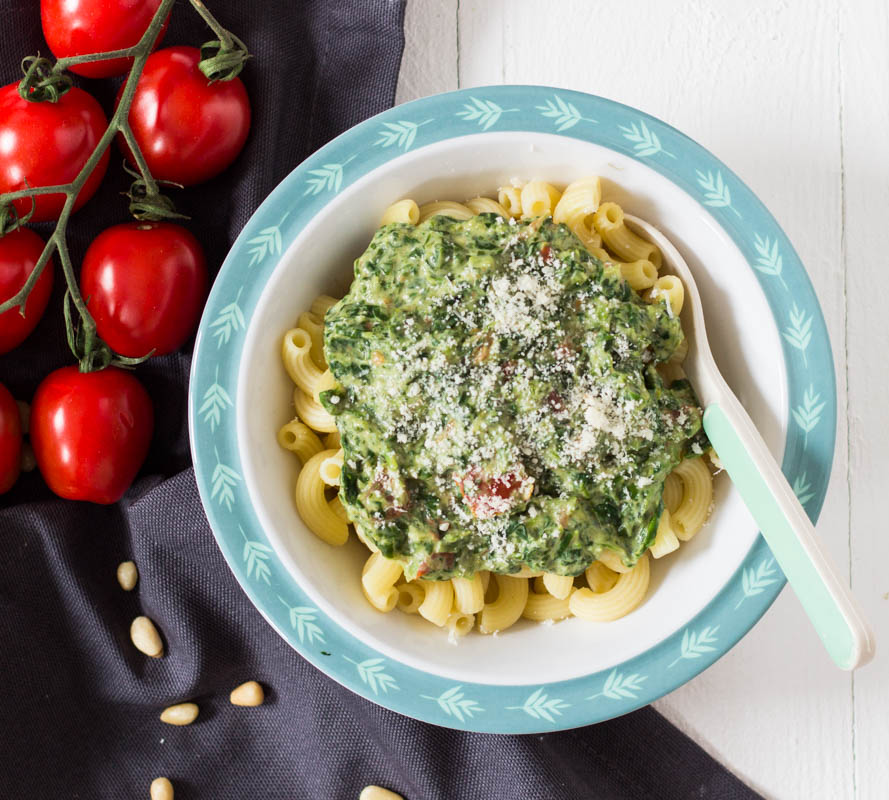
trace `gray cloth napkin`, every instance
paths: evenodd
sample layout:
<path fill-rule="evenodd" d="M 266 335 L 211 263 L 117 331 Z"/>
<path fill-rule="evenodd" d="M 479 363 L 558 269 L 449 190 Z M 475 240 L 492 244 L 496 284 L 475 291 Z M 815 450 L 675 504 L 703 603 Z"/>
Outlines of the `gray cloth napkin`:
<path fill-rule="evenodd" d="M 157 426 L 149 458 L 136 483 L 121 502 L 111 508 L 57 500 L 36 473 L 24 476 L 0 506 L 0 798 L 147 798 L 150 780 L 164 774 L 175 783 L 176 799 L 355 798 L 366 783 L 380 783 L 413 800 L 592 798 L 714 798 L 736 800 L 757 796 L 650 708 L 589 728 L 540 736 L 496 736 L 455 732 L 401 717 L 349 693 L 303 660 L 272 630 L 246 598 L 226 566 L 205 520 L 190 467 L 186 415 L 190 345 L 184 352 L 150 361 L 136 371 L 155 402 Z M 216 271 L 240 228 L 267 194 L 300 161 L 339 132 L 392 104 L 403 43 L 403 3 L 396 0 L 209 0 L 220 21 L 246 41 L 254 55 L 242 75 L 250 93 L 255 118 L 246 149 L 232 168 L 206 185 L 173 194 Z M 0 378 L 19 399 L 29 400 L 43 375 L 69 362 L 61 316 L 62 280 L 58 280 L 47 314 L 27 343 L 0 359 Z M 0 65 L 4 83 L 19 79 L 18 62 L 26 54 L 46 53 L 35 0 L 0 0 Z M 109 175 L 98 195 L 72 220 L 70 239 L 76 261 L 101 229 L 126 219 L 125 201 L 118 194 L 128 186 L 114 150 Z M 129 622 L 138 614 L 150 615 L 164 632 L 168 654 L 161 660 L 145 658 L 128 641 Z M 176 5 L 165 44 L 201 44 L 212 37 L 185 1 Z M 249 678 L 267 687 L 266 705 L 250 710 L 229 705 L 228 691 Z M 184 729 L 159 722 L 162 707 L 188 698 L 200 704 L 198 722 Z M 114 578 L 117 563 L 132 558 L 140 567 L 137 591 L 122 593 Z M 110 109 L 116 86 L 107 80 L 82 83 Z"/>

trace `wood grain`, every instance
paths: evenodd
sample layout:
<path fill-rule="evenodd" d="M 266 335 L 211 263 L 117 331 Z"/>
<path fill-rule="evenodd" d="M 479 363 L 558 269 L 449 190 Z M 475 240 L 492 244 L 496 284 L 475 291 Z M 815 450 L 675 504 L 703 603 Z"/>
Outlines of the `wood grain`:
<path fill-rule="evenodd" d="M 889 9 L 883 0 L 867 0 L 851 8 L 841 3 L 840 27 L 843 197 L 844 201 L 844 244 L 840 269 L 844 272 L 847 339 L 849 457 L 851 582 L 877 635 L 877 660 L 854 676 L 854 797 L 868 800 L 889 797 L 889 686 L 886 651 L 889 640 L 889 580 L 886 569 L 889 552 L 886 518 L 887 486 L 889 482 L 889 371 L 886 366 L 887 334 L 886 311 L 889 306 L 889 287 L 880 255 L 889 245 L 889 144 L 886 137 L 889 130 Z"/>
<path fill-rule="evenodd" d="M 544 13 L 532 0 L 409 0 L 406 50 L 398 96 L 400 101 L 448 89 L 503 83 L 545 84 L 591 92 L 638 107 L 679 128 L 723 159 L 763 200 L 783 226 L 804 261 L 821 303 L 832 342 L 839 394 L 837 445 L 831 482 L 818 529 L 831 555 L 851 581 L 882 641 L 889 641 L 889 540 L 883 507 L 889 471 L 889 426 L 885 423 L 889 375 L 885 365 L 889 289 L 883 261 L 889 250 L 889 14 L 885 0 L 792 2 L 705 0 L 665 3 L 653 0 L 608 4 L 563 0 Z M 737 647 L 698 678 L 657 703 L 656 707 L 767 797 L 880 799 L 889 795 L 889 684 L 884 657 L 853 677 L 834 668 L 791 591 L 786 589 L 767 615 Z"/>

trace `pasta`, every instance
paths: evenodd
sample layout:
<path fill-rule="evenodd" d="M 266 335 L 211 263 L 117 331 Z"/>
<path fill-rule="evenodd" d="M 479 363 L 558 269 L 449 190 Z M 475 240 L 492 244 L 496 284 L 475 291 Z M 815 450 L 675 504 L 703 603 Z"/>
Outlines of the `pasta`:
<path fill-rule="evenodd" d="M 597 560 L 601 562 L 612 571 L 619 573 L 625 573 L 631 569 L 625 565 L 618 554 L 611 550 L 603 549 L 597 556 Z"/>
<path fill-rule="evenodd" d="M 312 303 L 310 307 L 310 312 L 314 314 L 322 320 L 323 320 L 326 314 L 327 310 L 338 302 L 336 298 L 328 295 L 319 295 Z"/>
<path fill-rule="evenodd" d="M 310 311 L 301 313 L 298 319 L 297 327 L 301 328 L 309 333 L 311 340 L 311 345 L 310 354 L 313 361 L 322 371 L 327 369 L 327 365 L 323 352 L 323 322 L 322 318 Z"/>
<path fill-rule="evenodd" d="M 587 249 L 602 261 L 611 263 L 618 267 L 624 280 L 637 292 L 654 286 L 658 276 L 657 269 L 653 263 L 647 259 L 630 262 L 620 261 L 599 246 L 592 246 Z"/>
<path fill-rule="evenodd" d="M 657 246 L 633 233 L 625 224 L 623 211 L 618 204 L 611 202 L 605 202 L 600 205 L 593 216 L 593 220 L 596 231 L 600 234 L 607 247 L 620 258 L 627 261 L 649 260 L 659 269 L 662 262 L 662 256 Z"/>
<path fill-rule="evenodd" d="M 643 600 L 649 584 L 649 564 L 647 554 L 643 554 L 635 566 L 627 572 L 619 576 L 615 584 L 612 588 L 600 593 L 595 593 L 591 589 L 583 588 L 576 590 L 569 599 L 569 609 L 575 616 L 593 622 L 609 622 L 624 616 L 637 607 Z"/>
<path fill-rule="evenodd" d="M 324 390 L 333 387 L 333 380 L 329 370 L 322 371 L 311 357 L 312 338 L 309 332 L 302 328 L 298 327 L 288 331 L 284 337 L 282 348 L 282 355 L 285 367 L 290 377 L 298 388 L 310 396 L 317 402 L 319 393 Z"/>
<path fill-rule="evenodd" d="M 674 471 L 667 475 L 664 485 L 663 500 L 664 505 L 671 513 L 675 513 L 682 499 L 683 487 L 681 479 Z"/>
<path fill-rule="evenodd" d="M 438 215 L 443 215 L 462 220 L 469 219 L 475 215 L 472 210 L 463 204 L 451 201 L 441 201 L 437 202 L 429 203 L 419 207 L 419 221 L 423 222 L 432 217 Z"/>
<path fill-rule="evenodd" d="M 295 418 L 280 428 L 278 434 L 278 441 L 281 447 L 295 453 L 302 463 L 306 462 L 314 455 L 325 449 L 316 433 L 297 418 Z"/>
<path fill-rule="evenodd" d="M 448 628 L 450 636 L 456 637 L 459 636 L 464 636 L 470 632 L 474 626 L 475 622 L 475 615 L 470 613 L 466 613 L 455 611 L 449 614 L 444 624 Z"/>
<path fill-rule="evenodd" d="M 509 212 L 499 203 L 491 198 L 483 197 L 479 197 L 468 200 L 466 204 L 475 214 L 488 213 L 494 213 L 501 217 L 506 218 L 510 216 Z"/>
<path fill-rule="evenodd" d="M 366 596 L 371 604 L 378 610 L 386 612 L 390 611 L 395 607 L 399 597 L 399 592 L 395 585 L 396 581 L 402 576 L 402 569 L 400 564 L 396 561 L 384 558 L 379 552 L 375 552 L 367 559 L 362 576 L 362 585 Z"/>
<path fill-rule="evenodd" d="M 569 592 L 564 598 L 556 597 L 549 593 L 528 592 L 526 602 L 521 614 L 524 618 L 539 622 L 549 620 L 555 621 L 563 619 L 572 615 L 570 608 L 570 592 L 574 591 L 573 586 Z"/>
<path fill-rule="evenodd" d="M 298 476 L 295 491 L 295 499 L 297 510 L 307 527 L 317 536 L 329 544 L 337 546 L 344 545 L 348 538 L 348 525 L 330 508 L 324 492 L 326 485 L 321 478 L 320 467 L 322 462 L 336 451 L 321 451 L 310 458 L 303 466 Z"/>
<path fill-rule="evenodd" d="M 511 186 L 508 186 L 499 188 L 497 201 L 506 211 L 509 216 L 513 218 L 519 217 L 522 213 L 521 192 L 521 187 Z"/>
<path fill-rule="evenodd" d="M 411 582 L 401 583 L 395 587 L 398 592 L 398 598 L 396 604 L 396 608 L 401 611 L 408 614 L 417 614 L 425 598 L 425 591 L 420 581 L 412 581 Z"/>
<path fill-rule="evenodd" d="M 685 460 L 676 467 L 673 473 L 681 479 L 683 489 L 681 501 L 671 516 L 673 528 L 677 537 L 683 541 L 688 541 L 701 529 L 708 515 L 712 501 L 712 478 L 701 456 Z"/>
<path fill-rule="evenodd" d="M 620 576 L 620 574 L 608 568 L 605 564 L 600 561 L 594 561 L 585 571 L 585 576 L 589 589 L 596 593 L 601 593 L 610 590 L 615 584 Z"/>
<path fill-rule="evenodd" d="M 382 226 L 393 223 L 417 224 L 420 219 L 420 211 L 416 202 L 411 199 L 404 199 L 389 206 L 386 210 L 380 222 L 380 226 Z"/>
<path fill-rule="evenodd" d="M 601 182 L 597 176 L 576 181 L 568 185 L 555 207 L 553 211 L 553 222 L 566 224 L 588 248 L 601 248 L 601 237 L 595 230 L 593 224 L 593 216 L 601 201 Z"/>
<path fill-rule="evenodd" d="M 452 609 L 454 592 L 450 581 L 426 581 L 424 601 L 418 608 L 419 614 L 432 623 L 440 627 L 445 625 Z"/>
<path fill-rule="evenodd" d="M 488 634 L 502 631 L 513 625 L 521 616 L 526 604 L 528 593 L 528 580 L 506 575 L 494 574 L 494 578 L 498 589 L 498 596 L 493 602 L 485 604 L 480 614 L 479 628 L 482 633 Z"/>
<path fill-rule="evenodd" d="M 534 217 L 551 215 L 560 199 L 560 192 L 551 184 L 541 181 L 531 181 L 522 188 L 520 196 L 522 215 L 528 217 Z"/>
<path fill-rule="evenodd" d="M 297 386 L 293 393 L 294 405 L 298 416 L 312 429 L 319 432 L 328 433 L 336 431 L 336 424 L 332 415 L 324 409 L 322 405 L 312 397 L 308 395 Z"/>
<path fill-rule="evenodd" d="M 650 552 L 653 558 L 660 558 L 678 549 L 680 545 L 679 540 L 673 528 L 670 511 L 665 507 L 659 520 L 655 539 L 650 548 Z"/>
<path fill-rule="evenodd" d="M 468 614 L 474 614 L 480 611 L 484 605 L 484 588 L 480 575 L 477 574 L 471 578 L 451 578 L 455 599 L 455 608 L 460 612 Z"/>
<path fill-rule="evenodd" d="M 340 476 L 344 461 L 344 451 L 340 447 L 333 455 L 329 456 L 322 461 L 320 465 L 319 472 L 321 479 L 329 486 L 334 486 L 338 487 L 340 484 Z"/>
<path fill-rule="evenodd" d="M 572 576 L 562 576 L 550 573 L 545 573 L 542 577 L 543 584 L 548 593 L 559 599 L 564 599 L 568 597 L 572 590 L 574 582 Z"/>
<path fill-rule="evenodd" d="M 647 291 L 644 296 L 649 302 L 653 302 L 663 299 L 667 304 L 673 316 L 678 316 L 681 312 L 684 302 L 684 288 L 681 282 L 677 277 L 670 275 L 666 275 L 657 279 L 652 288 Z"/>
<path fill-rule="evenodd" d="M 347 542 L 351 525 L 370 552 L 362 571 L 361 586 L 368 603 L 380 612 L 398 611 L 418 616 L 447 631 L 453 641 L 476 628 L 483 634 L 493 634 L 513 626 L 522 618 L 540 623 L 574 617 L 595 622 L 608 622 L 633 611 L 642 601 L 649 585 L 650 558 L 663 558 L 695 535 L 706 521 L 712 500 L 712 477 L 703 457 L 685 458 L 663 479 L 662 506 L 653 542 L 632 567 L 625 564 L 617 549 L 601 548 L 579 578 L 522 566 L 510 572 L 484 569 L 447 579 L 407 578 L 413 575 L 399 559 L 384 557 L 373 540 L 373 527 L 334 496 L 340 485 L 349 447 L 344 451 L 336 417 L 321 404 L 321 393 L 332 389 L 330 409 L 342 390 L 327 365 L 323 345 L 327 312 L 339 300 L 322 294 L 297 319 L 297 325 L 285 333 L 281 350 L 283 366 L 294 384 L 293 403 L 297 415 L 278 430 L 279 446 L 294 453 L 302 464 L 294 490 L 296 509 L 310 531 L 329 544 L 339 546 Z M 445 200 L 420 205 L 406 197 L 385 208 L 380 224 L 419 225 L 437 214 L 463 221 L 484 213 L 511 220 L 510 225 L 535 228 L 549 216 L 556 225 L 565 225 L 594 257 L 617 267 L 624 282 L 648 303 L 664 302 L 675 319 L 684 305 L 684 286 L 674 275 L 657 275 L 663 259 L 658 248 L 627 228 L 621 206 L 603 199 L 600 179 L 592 176 L 572 182 L 563 189 L 541 180 L 501 186 L 495 199 L 479 195 L 463 203 Z M 689 344 L 682 336 L 669 357 L 659 357 L 655 364 L 666 386 L 685 376 L 682 366 Z M 482 364 L 488 356 L 484 340 L 474 353 L 473 363 Z M 372 352 L 371 364 L 383 365 L 383 347 Z M 711 449 L 706 454 L 717 470 L 719 461 Z M 393 484 L 389 497 L 395 498 L 400 490 Z"/>
<path fill-rule="evenodd" d="M 343 523 L 349 526 L 350 522 L 347 511 L 337 496 L 328 502 L 329 507 Z M 372 547 L 370 549 L 374 552 L 378 551 Z"/>

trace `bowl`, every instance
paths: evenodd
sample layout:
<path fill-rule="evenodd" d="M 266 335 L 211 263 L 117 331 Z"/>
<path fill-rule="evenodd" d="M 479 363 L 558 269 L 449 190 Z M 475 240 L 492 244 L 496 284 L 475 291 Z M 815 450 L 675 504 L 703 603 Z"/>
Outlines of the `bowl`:
<path fill-rule="evenodd" d="M 716 479 L 714 512 L 706 528 L 677 552 L 653 563 L 651 586 L 644 605 L 620 621 L 597 625 L 572 618 L 550 626 L 521 621 L 499 636 L 470 635 L 455 642 L 423 619 L 399 613 L 379 614 L 364 601 L 359 579 L 367 551 L 355 538 L 343 548 L 332 548 L 311 534 L 297 515 L 292 494 L 299 462 L 276 444 L 276 431 L 293 416 L 292 385 L 280 362 L 280 338 L 320 292 L 342 297 L 351 283 L 351 264 L 365 249 L 387 204 L 406 196 L 421 202 L 491 194 L 512 179 L 544 179 L 558 185 L 593 174 L 602 176 L 604 196 L 659 227 L 678 246 L 696 275 L 714 354 L 724 375 L 754 420 L 814 520 L 824 499 L 834 447 L 836 397 L 830 347 L 819 305 L 803 267 L 779 225 L 745 185 L 722 163 L 684 135 L 639 111 L 594 96 L 545 87 L 498 86 L 447 93 L 399 106 L 350 129 L 299 166 L 273 191 L 244 228 L 219 273 L 201 323 L 191 372 L 190 427 L 197 482 L 210 524 L 229 565 L 260 612 L 292 646 L 331 677 L 377 704 L 437 724 L 477 731 L 520 733 L 576 727 L 626 713 L 675 689 L 724 654 L 764 613 L 784 584 L 783 576 L 726 475 Z"/>

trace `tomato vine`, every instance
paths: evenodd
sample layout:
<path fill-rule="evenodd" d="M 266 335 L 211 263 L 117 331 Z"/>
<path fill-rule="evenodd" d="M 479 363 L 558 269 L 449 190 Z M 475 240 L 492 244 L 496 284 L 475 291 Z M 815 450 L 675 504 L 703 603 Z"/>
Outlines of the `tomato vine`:
<path fill-rule="evenodd" d="M 64 194 L 65 201 L 52 234 L 48 239 L 39 260 L 18 293 L 0 304 L 0 314 L 17 307 L 23 316 L 27 298 L 53 254 L 57 252 L 67 286 L 64 307 L 69 344 L 80 364 L 81 371 L 87 372 L 111 365 L 130 366 L 144 359 L 125 358 L 114 352 L 98 336 L 95 323 L 81 294 L 67 242 L 67 227 L 78 195 L 118 133 L 122 136 L 132 155 L 136 171 L 126 170 L 136 177 L 128 193 L 131 213 L 138 219 L 153 220 L 179 217 L 171 200 L 160 191 L 165 182 L 156 180 L 152 175 L 129 123 L 129 110 L 145 63 L 162 31 L 175 0 L 162 0 L 140 40 L 133 46 L 113 51 L 66 57 L 54 61 L 39 57 L 28 57 L 21 62 L 24 76 L 19 84 L 19 96 L 30 102 L 55 102 L 74 85 L 65 70 L 72 65 L 117 58 L 132 58 L 133 62 L 122 88 L 118 104 L 95 148 L 71 183 L 48 186 L 30 186 L 0 195 L 0 237 L 26 223 L 33 210 L 35 198 L 41 195 Z M 201 46 L 201 71 L 211 81 L 231 80 L 239 74 L 249 54 L 243 42 L 220 25 L 201 0 L 188 1 L 218 38 Z M 12 202 L 22 198 L 31 199 L 32 210 L 20 217 Z M 75 325 L 71 309 L 72 304 L 79 318 L 79 325 Z"/>

